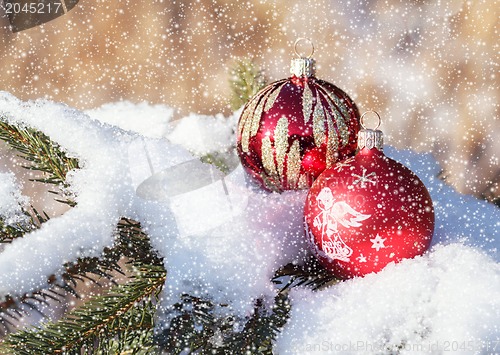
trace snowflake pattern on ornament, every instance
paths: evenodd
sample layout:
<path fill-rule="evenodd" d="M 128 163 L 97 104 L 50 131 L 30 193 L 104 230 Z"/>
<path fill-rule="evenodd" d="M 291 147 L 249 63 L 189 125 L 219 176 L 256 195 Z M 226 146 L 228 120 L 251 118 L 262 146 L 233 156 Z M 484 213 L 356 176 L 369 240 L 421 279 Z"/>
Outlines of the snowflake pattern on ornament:
<path fill-rule="evenodd" d="M 350 164 L 354 161 L 354 157 L 351 157 L 343 161 L 337 162 L 334 168 L 335 171 L 340 172 L 344 170 L 342 169 L 349 167 L 352 169 L 353 169 L 352 165 Z"/>
<path fill-rule="evenodd" d="M 366 168 L 362 167 L 363 170 L 361 175 L 353 174 L 351 175 L 356 178 L 353 183 L 355 185 L 360 184 L 361 189 L 362 188 L 366 188 L 367 184 L 370 183 L 374 185 L 376 185 L 376 176 L 375 172 L 372 172 L 368 174 L 365 173 L 367 172 Z"/>
<path fill-rule="evenodd" d="M 349 261 L 349 257 L 352 255 L 353 251 L 342 239 L 338 231 L 338 223 L 347 228 L 362 226 L 360 222 L 369 218 L 371 215 L 363 214 L 355 210 L 344 201 L 335 202 L 331 189 L 325 186 L 320 192 L 316 198 L 317 203 L 321 211 L 314 219 L 313 226 L 321 231 L 321 236 L 322 240 L 321 247 L 324 253 L 333 260 L 337 259 L 343 261 Z"/>
<path fill-rule="evenodd" d="M 356 258 L 359 262 L 360 263 L 365 263 L 367 262 L 367 258 L 362 254 L 361 254 Z"/>
<path fill-rule="evenodd" d="M 372 248 L 376 249 L 377 253 L 382 248 L 386 248 L 386 245 L 385 247 L 384 243 L 387 238 L 381 238 L 379 234 L 377 234 L 375 238 L 369 240 L 374 244 L 372 244 Z"/>

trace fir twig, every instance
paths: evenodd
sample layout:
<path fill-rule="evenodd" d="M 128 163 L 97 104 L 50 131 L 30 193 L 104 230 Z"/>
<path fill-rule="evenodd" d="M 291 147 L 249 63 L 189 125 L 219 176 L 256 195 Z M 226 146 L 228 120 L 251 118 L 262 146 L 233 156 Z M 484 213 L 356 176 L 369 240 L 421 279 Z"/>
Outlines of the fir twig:
<path fill-rule="evenodd" d="M 225 160 L 223 156 L 222 158 L 219 154 L 215 153 L 211 153 L 203 156 L 200 159 L 203 163 L 210 164 L 214 166 L 222 172 L 226 174 L 229 173 L 230 169 L 227 162 Z"/>
<path fill-rule="evenodd" d="M 311 288 L 314 290 L 319 290 L 337 283 L 341 281 L 334 276 L 320 265 L 318 261 L 314 257 L 310 256 L 306 262 L 302 265 L 288 264 L 277 270 L 272 280 L 276 284 L 281 286 L 281 292 L 288 292 L 290 288 L 302 286 Z"/>
<path fill-rule="evenodd" d="M 21 237 L 35 229 L 36 229 L 33 224 L 29 223 L 18 222 L 14 224 L 6 224 L 4 220 L 0 217 L 0 243 L 9 243 L 16 239 Z"/>
<path fill-rule="evenodd" d="M 5 122 L 4 118 L 0 117 L 0 139 L 8 143 L 11 147 L 19 152 L 19 156 L 30 163 L 22 167 L 30 170 L 43 172 L 43 177 L 31 180 L 55 185 L 59 187 L 61 191 L 56 191 L 63 199 L 58 201 L 74 206 L 74 201 L 66 196 L 63 190 L 69 187 L 66 181 L 67 172 L 80 167 L 77 158 L 68 157 L 58 144 L 50 140 L 51 139 L 41 132 L 30 128 L 20 128 Z"/>
<path fill-rule="evenodd" d="M 14 223 L 6 223 L 5 220 L 0 217 L 0 243 L 10 243 L 15 239 L 23 237 L 27 233 L 31 232 L 37 229 L 44 223 L 51 218 L 44 212 L 41 213 L 31 205 L 29 209 L 21 206 L 21 221 Z"/>
<path fill-rule="evenodd" d="M 0 323 L 7 331 L 12 328 L 12 323 L 28 313 L 24 306 L 29 303 L 31 309 L 38 310 L 37 306 L 51 299 L 57 301 L 63 301 L 68 294 L 79 297 L 77 289 L 80 282 L 87 280 L 100 287 L 99 279 L 105 279 L 112 282 L 117 272 L 125 276 L 126 272 L 118 262 L 123 258 L 128 258 L 140 267 L 144 265 L 163 266 L 162 259 L 152 250 L 148 236 L 143 232 L 139 223 L 128 219 L 122 219 L 117 227 L 116 242 L 114 248 L 105 248 L 100 258 L 94 257 L 80 258 L 74 262 L 65 264 L 65 272 L 58 279 L 53 275 L 47 280 L 50 288 L 34 291 L 17 298 L 8 297 L 4 302 L 0 302 Z M 97 276 L 97 280 L 92 277 Z"/>
<path fill-rule="evenodd" d="M 56 323 L 49 323 L 44 326 L 12 334 L 4 341 L 4 350 L 18 355 L 45 354 L 70 354 L 93 353 L 96 348 L 105 351 L 109 350 L 109 340 L 115 337 L 124 339 L 129 343 L 137 336 L 137 332 L 151 332 L 153 325 L 154 302 L 162 288 L 166 278 L 166 273 L 162 266 L 146 265 L 141 265 L 132 281 L 124 285 L 118 285 L 104 295 L 93 298 L 82 306 L 72 311 Z M 115 341 L 113 347 L 117 346 Z M 119 344 L 123 344 L 122 340 Z"/>
<path fill-rule="evenodd" d="M 230 71 L 230 86 L 232 94 L 231 101 L 231 106 L 233 110 L 237 110 L 249 101 L 249 99 L 255 95 L 259 90 L 265 86 L 266 80 L 262 70 L 250 59 L 238 59 L 234 66 Z"/>
<path fill-rule="evenodd" d="M 236 334 L 229 344 L 224 348 L 226 354 L 232 354 L 242 352 L 249 354 L 272 354 L 272 346 L 277 336 L 288 321 L 291 308 L 287 294 L 279 293 L 275 298 L 273 307 L 270 312 L 265 308 L 262 300 L 257 300 L 254 310 L 253 316 L 249 319 L 242 332 Z"/>
<path fill-rule="evenodd" d="M 287 294 L 279 293 L 275 298 L 273 307 L 269 310 L 261 298 L 256 301 L 253 315 L 243 320 L 231 315 L 221 316 L 216 315 L 221 312 L 216 308 L 226 305 L 214 305 L 211 301 L 188 295 L 183 295 L 181 301 L 173 306 L 171 313 L 175 315 L 170 322 L 169 326 L 161 334 L 157 336 L 157 340 L 162 350 L 170 354 L 181 354 L 187 351 L 195 353 L 232 354 L 240 353 L 251 354 L 271 354 L 273 342 L 289 318 L 290 307 Z M 236 326 L 243 323 L 243 327 Z"/>

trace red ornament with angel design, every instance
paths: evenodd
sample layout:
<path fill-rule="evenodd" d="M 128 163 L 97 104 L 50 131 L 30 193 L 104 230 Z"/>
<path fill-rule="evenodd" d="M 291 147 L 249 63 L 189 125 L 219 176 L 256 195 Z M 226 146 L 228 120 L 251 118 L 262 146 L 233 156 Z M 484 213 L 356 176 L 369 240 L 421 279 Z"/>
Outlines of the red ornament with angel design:
<path fill-rule="evenodd" d="M 356 136 L 359 129 L 359 113 L 354 103 L 345 92 L 332 84 L 316 78 L 314 72 L 313 48 L 309 56 L 292 60 L 291 77 L 271 83 L 256 94 L 246 105 L 242 112 L 238 126 L 237 150 L 242 164 L 247 173 L 267 190 L 278 191 L 308 188 L 324 169 L 332 166 L 336 161 L 354 155 L 356 148 Z M 297 55 L 297 45 L 301 39 L 294 44 Z"/>
<path fill-rule="evenodd" d="M 306 236 L 311 243 L 313 252 L 323 266 L 340 278 L 349 278 L 379 271 L 389 263 L 423 254 L 430 246 L 434 228 L 434 212 L 431 198 L 425 186 L 413 172 L 401 164 L 385 156 L 382 150 L 382 132 L 378 130 L 362 129 L 359 133 L 358 144 L 360 150 L 357 155 L 337 163 L 332 168 L 325 170 L 315 182 L 309 191 L 304 212 Z"/>

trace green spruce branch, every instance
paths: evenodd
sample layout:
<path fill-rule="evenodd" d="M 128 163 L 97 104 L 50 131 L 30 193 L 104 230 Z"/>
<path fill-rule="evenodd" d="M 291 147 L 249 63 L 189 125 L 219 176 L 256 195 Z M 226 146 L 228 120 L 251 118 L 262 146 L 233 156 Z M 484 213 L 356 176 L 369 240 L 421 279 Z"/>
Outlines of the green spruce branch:
<path fill-rule="evenodd" d="M 47 282 L 48 288 L 34 291 L 17 298 L 9 297 L 4 301 L 0 303 L 0 324 L 6 332 L 15 328 L 15 323 L 30 311 L 36 311 L 49 300 L 61 302 L 65 300 L 68 293 L 78 298 L 80 297 L 78 289 L 81 284 L 88 281 L 98 286 L 102 286 L 99 280 L 106 280 L 112 282 L 118 273 L 126 277 L 127 270 L 123 270 L 123 264 L 119 260 L 129 260 L 140 266 L 145 265 L 163 266 L 162 260 L 151 247 L 149 238 L 142 230 L 139 223 L 128 219 L 122 219 L 117 227 L 116 239 L 114 247 L 104 249 L 100 257 L 79 258 L 74 262 L 65 263 L 65 270 L 60 277 L 50 276 Z M 28 310 L 25 306 L 29 305 Z"/>
<path fill-rule="evenodd" d="M 104 294 L 93 298 L 82 306 L 70 312 L 57 322 L 12 334 L 7 337 L 3 344 L 3 352 L 22 355 L 41 354 L 79 354 L 83 353 L 92 354 L 97 353 L 108 354 L 110 347 L 117 348 L 121 351 L 127 351 L 138 335 L 146 336 L 153 348 L 152 340 L 153 317 L 157 298 L 165 282 L 166 273 L 162 266 L 142 264 L 133 268 L 135 274 L 130 282 L 116 286 Z"/>
<path fill-rule="evenodd" d="M 18 222 L 14 224 L 8 224 L 0 217 L 0 243 L 9 243 L 18 238 L 20 238 L 26 234 L 32 231 L 36 228 L 33 223 L 22 222 Z"/>
<path fill-rule="evenodd" d="M 58 353 L 122 353 L 145 354 L 150 352 L 136 349 L 145 349 L 145 345 L 149 344 L 152 350 L 152 325 L 156 306 L 152 296 L 156 296 L 165 281 L 165 272 L 162 261 L 151 247 L 148 236 L 143 233 L 139 223 L 124 218 L 118 225 L 115 245 L 111 248 L 105 248 L 100 258 L 82 258 L 64 265 L 66 271 L 61 275 L 48 277 L 48 289 L 37 290 L 17 298 L 7 297 L 0 304 L 0 323 L 7 327 L 15 328 L 17 320 L 33 311 L 39 311 L 40 306 L 65 301 L 68 294 L 79 297 L 79 285 L 88 281 L 97 284 L 102 280 L 114 281 L 116 273 L 128 276 L 133 272 L 132 280 L 124 285 L 117 285 L 103 296 L 96 296 L 79 308 L 63 317 L 60 321 L 49 323 L 41 327 L 10 334 L 3 344 L 3 351 L 11 353 L 47 354 Z M 58 201 L 74 206 L 74 201 L 65 194 L 69 186 L 65 180 L 68 172 L 79 167 L 77 160 L 66 155 L 58 145 L 41 132 L 28 128 L 20 128 L 5 122 L 0 118 L 0 138 L 9 144 L 27 163 L 24 168 L 41 172 L 44 176 L 32 180 L 47 184 L 57 185 L 59 191 L 51 191 L 61 197 Z M 33 210 L 25 213 L 29 216 L 27 227 L 21 224 L 7 225 L 0 220 L 1 234 L 1 241 L 8 242 L 21 237 L 37 228 L 48 219 L 47 215 Z M 129 260 L 127 270 L 123 270 L 123 260 Z M 57 339 L 53 336 L 57 333 L 61 336 Z"/>
<path fill-rule="evenodd" d="M 287 294 L 280 293 L 275 297 L 273 306 L 268 310 L 262 299 L 256 300 L 253 315 L 243 320 L 231 315 L 220 316 L 220 309 L 228 305 L 214 305 L 211 301 L 188 295 L 183 295 L 181 301 L 174 305 L 170 315 L 173 316 L 167 329 L 156 338 L 162 350 L 170 354 L 177 354 L 186 353 L 187 349 L 191 353 L 214 354 L 271 354 L 273 342 L 289 318 L 290 307 Z M 242 327 L 237 326 L 242 323 Z"/>
<path fill-rule="evenodd" d="M 74 207 L 75 202 L 65 192 L 69 186 L 66 181 L 67 172 L 80 167 L 77 158 L 68 157 L 58 144 L 50 140 L 50 138 L 41 132 L 30 128 L 21 128 L 6 122 L 5 118 L 0 117 L 0 139 L 7 143 L 18 152 L 20 157 L 27 161 L 28 165 L 22 166 L 28 170 L 39 171 L 44 175 L 40 178 L 32 179 L 32 181 L 55 185 L 59 187 L 59 191 L 51 191 L 62 197 L 58 201 Z"/>
<path fill-rule="evenodd" d="M 239 59 L 230 70 L 230 79 L 229 81 L 232 94 L 231 99 L 231 106 L 233 110 L 237 110 L 247 103 L 259 90 L 265 86 L 266 80 L 262 70 L 250 59 Z"/>
<path fill-rule="evenodd" d="M 333 285 L 341 281 L 341 280 L 335 277 L 320 264 L 315 257 L 309 256 L 304 264 L 287 264 L 276 271 L 272 281 L 281 287 L 281 292 L 287 292 L 292 288 L 301 286 L 310 288 L 315 291 L 320 290 Z"/>
<path fill-rule="evenodd" d="M 20 222 L 12 223 L 6 223 L 4 219 L 0 217 L 0 243 L 9 243 L 18 238 L 23 237 L 27 233 L 31 232 L 37 229 L 44 223 L 51 218 L 44 212 L 40 212 L 32 206 L 29 207 L 29 209 L 21 205 L 21 212 L 24 218 Z"/>
<path fill-rule="evenodd" d="M 161 334 L 157 335 L 156 341 L 161 349 L 169 354 L 175 355 L 183 353 L 188 349 L 192 352 L 211 353 L 220 342 L 217 338 L 221 337 L 231 329 L 235 320 L 231 317 L 216 317 L 218 307 L 225 307 L 220 305 L 216 306 L 213 302 L 192 295 L 184 294 L 179 302 L 175 304 L 167 314 L 171 319 L 167 328 L 163 330 Z"/>

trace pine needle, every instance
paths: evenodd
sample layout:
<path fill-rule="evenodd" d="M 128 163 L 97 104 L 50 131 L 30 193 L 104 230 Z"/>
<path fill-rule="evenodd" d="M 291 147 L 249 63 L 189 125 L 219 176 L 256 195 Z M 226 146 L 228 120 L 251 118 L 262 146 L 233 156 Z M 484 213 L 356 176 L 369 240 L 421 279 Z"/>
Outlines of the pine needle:
<path fill-rule="evenodd" d="M 230 86 L 232 94 L 231 99 L 231 106 L 233 110 L 237 110 L 247 103 L 251 97 L 253 97 L 259 90 L 265 86 L 266 80 L 262 70 L 250 59 L 238 59 L 230 71 Z"/>
<path fill-rule="evenodd" d="M 97 349 L 104 351 L 109 350 L 110 339 L 117 338 L 111 345 L 125 351 L 126 345 L 134 342 L 135 338 L 145 332 L 152 338 L 153 321 L 155 308 L 154 304 L 165 282 L 166 273 L 162 266 L 142 265 L 137 269 L 137 273 L 130 283 L 116 286 L 104 295 L 93 298 L 82 306 L 70 312 L 57 322 L 12 334 L 7 337 L 3 344 L 3 350 L 16 355 L 47 354 L 79 354 L 85 350 L 92 354 Z"/>
<path fill-rule="evenodd" d="M 39 171 L 43 174 L 43 177 L 32 180 L 43 183 L 55 185 L 59 187 L 59 191 L 56 191 L 62 198 L 61 202 L 74 206 L 74 201 L 64 192 L 69 186 L 66 182 L 67 173 L 72 170 L 80 167 L 77 159 L 69 157 L 58 144 L 50 140 L 50 138 L 41 132 L 30 128 L 20 128 L 14 125 L 7 123 L 5 117 L 0 117 L 0 139 L 7 143 L 18 152 L 20 157 L 27 161 L 29 164 L 22 166 L 28 170 Z"/>

